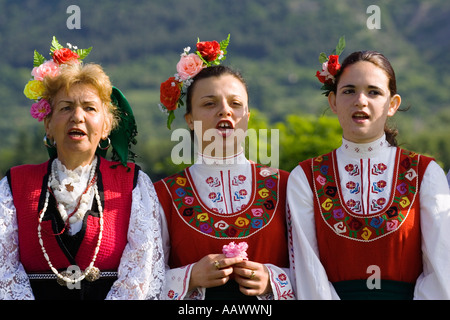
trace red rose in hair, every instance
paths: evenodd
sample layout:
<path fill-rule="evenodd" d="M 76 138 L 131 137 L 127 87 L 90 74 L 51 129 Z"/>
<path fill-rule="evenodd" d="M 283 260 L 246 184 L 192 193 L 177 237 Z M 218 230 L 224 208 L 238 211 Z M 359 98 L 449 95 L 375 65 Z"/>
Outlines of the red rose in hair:
<path fill-rule="evenodd" d="M 321 75 L 320 76 L 320 71 L 317 71 L 316 73 L 316 77 L 318 78 L 321 83 L 325 83 L 326 81 L 326 77 Z"/>
<path fill-rule="evenodd" d="M 62 49 L 55 50 L 53 53 L 53 60 L 54 62 L 59 64 L 59 65 L 67 63 L 71 61 L 79 59 L 80 57 L 78 54 L 67 48 L 60 48 Z"/>
<path fill-rule="evenodd" d="M 331 55 L 329 56 L 328 65 L 328 70 L 331 75 L 335 76 L 340 68 L 341 67 L 338 60 L 340 56 L 336 55 Z"/>
<path fill-rule="evenodd" d="M 204 42 L 198 42 L 197 45 L 197 49 L 200 53 L 203 58 L 208 62 L 216 60 L 216 59 L 220 53 L 220 46 L 218 42 L 216 41 L 206 41 Z"/>
<path fill-rule="evenodd" d="M 179 86 L 179 82 L 175 80 L 175 77 L 170 77 L 169 79 L 162 83 L 161 82 L 160 89 L 160 102 L 169 110 L 175 110 L 177 107 L 178 101 L 180 97 L 181 93 L 180 87 Z"/>

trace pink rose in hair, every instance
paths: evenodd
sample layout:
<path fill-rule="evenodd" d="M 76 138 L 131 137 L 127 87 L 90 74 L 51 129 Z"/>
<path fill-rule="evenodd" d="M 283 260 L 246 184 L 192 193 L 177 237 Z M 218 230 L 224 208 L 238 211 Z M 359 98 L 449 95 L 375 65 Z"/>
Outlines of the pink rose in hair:
<path fill-rule="evenodd" d="M 245 242 L 240 242 L 239 244 L 235 244 L 235 242 L 231 242 L 227 245 L 224 245 L 222 250 L 223 252 L 227 258 L 236 257 L 240 257 L 244 259 L 244 260 L 248 260 L 246 251 L 248 248 L 248 244 Z"/>
<path fill-rule="evenodd" d="M 200 72 L 203 68 L 203 61 L 199 58 L 197 54 L 191 53 L 192 54 L 185 55 L 183 54 L 180 59 L 176 66 L 178 74 L 181 80 L 184 81 L 190 78 L 192 78 Z"/>
<path fill-rule="evenodd" d="M 47 60 L 38 67 L 34 67 L 31 73 L 31 74 L 34 78 L 36 80 L 42 81 L 45 76 L 48 76 L 53 77 L 58 75 L 59 73 L 59 65 L 53 61 L 51 60 Z"/>
<path fill-rule="evenodd" d="M 42 99 L 35 103 L 32 104 L 30 112 L 33 118 L 38 119 L 38 121 L 42 121 L 51 111 L 51 107 L 47 100 L 43 99 Z"/>

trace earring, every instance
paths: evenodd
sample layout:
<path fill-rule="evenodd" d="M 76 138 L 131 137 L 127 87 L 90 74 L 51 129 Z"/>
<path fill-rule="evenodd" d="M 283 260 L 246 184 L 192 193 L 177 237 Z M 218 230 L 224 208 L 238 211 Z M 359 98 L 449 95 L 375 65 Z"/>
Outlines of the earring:
<path fill-rule="evenodd" d="M 45 146 L 48 148 L 56 148 L 56 143 L 55 141 L 51 142 L 51 139 L 50 141 L 47 135 L 44 135 L 43 141 Z"/>
<path fill-rule="evenodd" d="M 111 147 L 111 142 L 109 137 L 107 137 L 108 143 L 106 147 L 102 147 L 101 144 L 102 141 L 105 141 L 103 140 L 102 139 L 99 143 L 98 149 L 99 148 L 101 150 L 105 150 L 109 149 L 110 145 Z"/>

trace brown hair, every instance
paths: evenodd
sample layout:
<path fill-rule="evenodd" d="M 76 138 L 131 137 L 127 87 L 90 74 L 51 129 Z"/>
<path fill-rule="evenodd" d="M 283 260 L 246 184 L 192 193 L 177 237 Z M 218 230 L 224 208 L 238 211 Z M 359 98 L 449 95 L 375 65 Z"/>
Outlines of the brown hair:
<path fill-rule="evenodd" d="M 107 118 L 111 123 L 111 131 L 118 126 L 117 107 L 111 102 L 112 86 L 110 79 L 99 64 L 91 64 L 73 63 L 60 66 L 60 74 L 55 77 L 45 77 L 43 80 L 45 91 L 43 97 L 48 100 L 51 105 L 53 99 L 59 91 L 63 88 L 68 92 L 73 85 L 78 84 L 84 84 L 91 85 L 96 88 L 100 99 L 104 103 Z M 51 117 L 52 113 L 47 116 Z"/>
<path fill-rule="evenodd" d="M 340 76 L 345 69 L 347 67 L 356 63 L 356 62 L 363 61 L 371 62 L 372 63 L 383 70 L 386 74 L 388 78 L 388 86 L 390 93 L 391 97 L 397 94 L 396 78 L 394 70 L 388 59 L 382 54 L 376 51 L 357 51 L 352 53 L 346 57 L 342 64 L 339 72 L 336 76 L 334 87 L 332 91 L 336 94 L 337 86 L 340 80 Z M 384 129 L 386 136 L 387 141 L 393 146 L 397 146 L 398 144 L 396 137 L 398 134 L 398 130 L 394 128 L 390 128 L 386 123 Z M 405 110 L 399 109 L 400 112 Z"/>
<path fill-rule="evenodd" d="M 192 110 L 192 106 L 191 99 L 192 101 L 192 96 L 197 80 L 199 80 L 211 77 L 218 77 L 227 74 L 234 76 L 237 79 L 243 84 L 248 94 L 248 88 L 246 83 L 243 77 L 240 72 L 234 70 L 227 66 L 219 65 L 217 66 L 213 66 L 202 69 L 193 79 L 193 83 L 188 87 L 186 94 L 186 114 L 190 114 Z"/>

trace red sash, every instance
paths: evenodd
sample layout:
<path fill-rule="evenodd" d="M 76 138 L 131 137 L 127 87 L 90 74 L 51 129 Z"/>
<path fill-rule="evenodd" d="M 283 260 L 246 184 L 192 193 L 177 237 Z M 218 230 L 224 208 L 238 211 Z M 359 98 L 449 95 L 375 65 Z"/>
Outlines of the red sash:
<path fill-rule="evenodd" d="M 97 183 L 102 202 L 104 222 L 103 235 L 98 255 L 95 264 L 100 270 L 116 270 L 126 244 L 135 173 L 135 164 L 129 164 L 131 170 L 119 165 L 114 169 L 110 168 L 114 163 L 99 157 L 99 165 Z M 19 242 L 20 260 L 27 272 L 41 272 L 50 270 L 41 250 L 37 233 L 39 213 L 44 204 L 48 178 L 50 170 L 51 161 L 37 165 L 25 165 L 12 168 L 10 172 L 10 183 L 17 215 L 19 235 Z M 66 269 L 69 265 L 76 264 L 83 270 L 89 265 L 92 260 L 97 243 L 99 232 L 99 221 L 98 214 L 88 211 L 86 226 L 74 236 L 82 236 L 75 258 L 69 256 L 62 236 L 55 236 L 56 231 L 52 226 L 59 217 L 54 206 L 49 206 L 41 225 L 41 234 L 45 248 L 51 262 L 56 269 Z M 55 203 L 51 195 L 48 203 Z"/>
<path fill-rule="evenodd" d="M 366 215 L 355 215 L 343 201 L 337 164 L 336 151 L 300 163 L 309 180 L 315 199 L 314 203 L 316 227 L 320 258 L 331 282 L 360 279 L 367 279 L 370 274 L 368 270 L 368 266 L 378 266 L 381 274 L 382 279 L 414 283 L 422 271 L 422 265 L 419 191 L 424 172 L 432 159 L 427 157 L 397 148 L 393 185 L 390 198 L 384 209 L 374 214 Z"/>
<path fill-rule="evenodd" d="M 245 241 L 250 245 L 247 251 L 249 260 L 264 263 L 270 263 L 282 267 L 288 267 L 288 258 L 285 215 L 285 195 L 288 172 L 259 165 L 252 164 L 253 180 L 252 194 L 248 206 L 233 214 L 226 215 L 215 212 L 206 207 L 199 198 L 188 169 L 157 182 L 155 186 L 160 202 L 163 207 L 167 221 L 170 235 L 171 249 L 169 264 L 171 268 L 181 267 L 195 262 L 207 255 L 213 253 L 222 253 L 222 246 L 232 241 L 238 242 Z"/>

